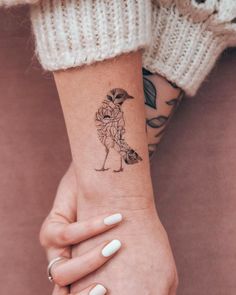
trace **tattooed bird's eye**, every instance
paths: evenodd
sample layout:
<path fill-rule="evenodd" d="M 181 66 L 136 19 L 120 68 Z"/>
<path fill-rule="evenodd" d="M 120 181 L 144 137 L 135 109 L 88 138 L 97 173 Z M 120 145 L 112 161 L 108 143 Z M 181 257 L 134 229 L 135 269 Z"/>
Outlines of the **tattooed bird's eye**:
<path fill-rule="evenodd" d="M 107 95 L 107 99 L 111 101 L 112 101 L 112 97 L 109 95 Z"/>
<path fill-rule="evenodd" d="M 119 94 L 115 97 L 118 99 L 123 97 L 123 94 Z"/>

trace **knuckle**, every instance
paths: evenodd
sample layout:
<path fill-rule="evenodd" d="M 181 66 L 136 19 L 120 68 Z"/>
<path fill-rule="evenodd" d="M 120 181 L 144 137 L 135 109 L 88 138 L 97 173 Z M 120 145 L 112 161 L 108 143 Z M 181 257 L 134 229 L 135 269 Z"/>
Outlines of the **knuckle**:
<path fill-rule="evenodd" d="M 72 227 L 71 228 L 71 224 L 66 224 L 64 223 L 60 225 L 60 229 L 57 236 L 57 242 L 58 244 L 69 245 L 73 244 L 73 242 L 75 238 L 75 234 Z"/>
<path fill-rule="evenodd" d="M 169 267 L 166 271 L 166 281 L 167 285 L 171 286 L 177 283 L 177 276 L 176 271 L 174 267 Z"/>
<path fill-rule="evenodd" d="M 166 273 L 166 287 L 168 290 L 170 287 L 172 291 L 173 289 L 174 294 L 176 294 L 179 283 L 178 275 L 176 270 L 175 267 L 171 267 L 173 268 L 169 268 Z"/>
<path fill-rule="evenodd" d="M 161 280 L 161 277 L 158 283 L 157 282 L 158 289 L 160 294 L 167 294 L 168 291 L 169 293 L 170 288 L 172 291 L 174 284 L 174 279 L 175 275 L 173 270 L 170 268 L 165 268 L 167 269 L 163 269 L 162 278 Z"/>
<path fill-rule="evenodd" d="M 59 265 L 55 265 L 52 270 L 52 272 L 53 282 L 60 286 L 61 287 L 65 287 L 67 284 L 64 273 L 62 270 L 62 267 Z"/>
<path fill-rule="evenodd" d="M 64 244 L 70 243 L 71 241 L 71 235 L 69 231 L 65 229 L 64 230 L 63 229 L 58 237 L 59 241 L 63 243 Z"/>
<path fill-rule="evenodd" d="M 177 273 L 176 273 L 174 281 L 172 286 L 173 290 L 175 293 L 176 294 L 179 284 L 179 279 Z"/>
<path fill-rule="evenodd" d="M 47 248 L 49 245 L 48 246 L 48 241 L 46 231 L 46 226 L 47 225 L 43 224 L 40 230 L 39 237 L 40 244 L 43 248 Z"/>

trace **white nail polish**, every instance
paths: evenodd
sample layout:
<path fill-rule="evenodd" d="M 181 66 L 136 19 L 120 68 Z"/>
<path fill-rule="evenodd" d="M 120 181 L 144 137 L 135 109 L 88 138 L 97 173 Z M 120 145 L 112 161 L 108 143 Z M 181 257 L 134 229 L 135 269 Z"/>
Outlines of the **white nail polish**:
<path fill-rule="evenodd" d="M 122 216 L 120 213 L 116 213 L 118 214 L 114 214 L 109 216 L 105 218 L 104 219 L 104 224 L 107 225 L 113 225 L 118 223 L 121 222 L 123 217 Z"/>
<path fill-rule="evenodd" d="M 99 284 L 95 286 L 89 293 L 89 295 L 103 295 L 107 293 L 107 290 L 101 285 Z"/>
<path fill-rule="evenodd" d="M 104 247 L 102 251 L 102 255 L 105 257 L 108 257 L 112 255 L 118 251 L 121 247 L 121 242 L 118 240 L 114 240 L 112 241 Z"/>

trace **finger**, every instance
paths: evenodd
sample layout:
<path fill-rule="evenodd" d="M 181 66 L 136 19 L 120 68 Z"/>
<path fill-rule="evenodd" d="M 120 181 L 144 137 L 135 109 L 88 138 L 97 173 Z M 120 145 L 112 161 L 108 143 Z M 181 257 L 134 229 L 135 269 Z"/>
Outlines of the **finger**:
<path fill-rule="evenodd" d="M 122 216 L 120 213 L 116 213 L 108 216 L 103 215 L 98 217 L 84 221 L 71 223 L 72 224 L 67 224 L 59 222 L 48 222 L 44 227 L 44 231 L 40 234 L 42 235 L 45 242 L 46 248 L 49 246 L 60 247 L 65 247 L 71 245 L 78 244 L 78 243 L 108 230 L 119 224 L 122 220 Z"/>
<path fill-rule="evenodd" d="M 72 293 L 68 295 L 103 295 L 107 294 L 107 290 L 106 289 L 103 285 L 99 284 L 95 285 L 94 285 L 87 288 L 79 292 L 80 293 L 72 294 Z"/>
<path fill-rule="evenodd" d="M 56 287 L 54 287 L 52 295 L 68 295 L 69 293 L 69 288 L 67 287 L 61 287 L 57 285 L 54 286 Z"/>
<path fill-rule="evenodd" d="M 70 259 L 66 259 L 55 263 L 51 269 L 51 273 L 53 278 L 53 281 L 60 286 L 66 286 L 71 284 L 99 268 L 110 259 L 111 259 L 116 252 L 121 248 L 121 242 L 118 240 L 113 240 L 108 243 L 104 243 L 78 257 Z"/>

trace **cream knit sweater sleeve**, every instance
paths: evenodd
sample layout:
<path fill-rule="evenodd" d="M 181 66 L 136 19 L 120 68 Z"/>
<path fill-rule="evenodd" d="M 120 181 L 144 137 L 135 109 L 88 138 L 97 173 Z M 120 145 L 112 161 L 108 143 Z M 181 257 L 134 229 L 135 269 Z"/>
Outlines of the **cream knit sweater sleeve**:
<path fill-rule="evenodd" d="M 31 14 L 32 26 L 36 41 L 36 53 L 44 69 L 52 71 L 89 64 L 143 48 L 143 66 L 152 72 L 161 74 L 180 87 L 189 95 L 194 95 L 204 79 L 210 71 L 219 55 L 226 47 L 236 45 L 236 0 L 38 0 L 37 3 L 31 5 Z M 8 6 L 21 2 L 33 2 L 37 0 L 0 0 L 0 5 Z"/>
<path fill-rule="evenodd" d="M 212 68 L 219 56 L 226 47 L 236 45 L 236 0 L 152 0 L 152 39 L 143 56 L 143 61 L 144 67 L 152 72 L 158 73 L 179 86 L 190 96 L 194 95 L 205 78 Z"/>
<path fill-rule="evenodd" d="M 33 29 L 36 40 L 36 52 L 41 63 L 44 69 L 52 71 L 89 64 L 106 59 L 114 57 L 123 53 L 127 53 L 138 49 L 143 48 L 149 44 L 151 39 L 151 2 L 148 0 L 42 0 L 37 4 L 31 6 L 31 17 Z"/>

